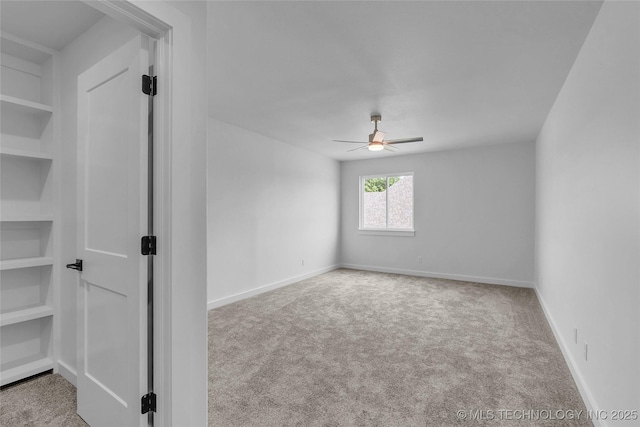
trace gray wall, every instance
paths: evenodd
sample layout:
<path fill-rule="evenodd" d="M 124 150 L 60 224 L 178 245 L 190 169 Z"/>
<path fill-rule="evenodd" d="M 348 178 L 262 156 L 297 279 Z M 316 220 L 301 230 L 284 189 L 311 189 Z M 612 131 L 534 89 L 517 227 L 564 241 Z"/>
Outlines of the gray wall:
<path fill-rule="evenodd" d="M 534 143 L 500 145 L 346 162 L 342 163 L 342 214 L 341 261 L 345 265 L 357 268 L 521 286 L 533 286 L 534 238 Z M 415 237 L 362 235 L 358 233 L 359 200 L 358 196 L 359 176 L 395 172 L 414 172 Z M 418 263 L 418 256 L 422 257 L 422 263 Z"/>
<path fill-rule="evenodd" d="M 213 119 L 209 119 L 208 184 L 208 298 L 210 308 L 299 280 L 334 267 L 338 262 L 339 211 L 340 171 L 338 162 L 322 156 Z"/>
<path fill-rule="evenodd" d="M 537 141 L 537 290 L 583 393 L 595 408 L 610 411 L 615 408 L 632 410 L 640 407 L 640 298 L 640 84 L 640 4 L 632 2 L 605 2 L 562 89 Z M 589 344 L 588 361 L 584 357 L 584 341 Z M 574 343 L 574 328 L 578 328 L 578 343 Z"/>

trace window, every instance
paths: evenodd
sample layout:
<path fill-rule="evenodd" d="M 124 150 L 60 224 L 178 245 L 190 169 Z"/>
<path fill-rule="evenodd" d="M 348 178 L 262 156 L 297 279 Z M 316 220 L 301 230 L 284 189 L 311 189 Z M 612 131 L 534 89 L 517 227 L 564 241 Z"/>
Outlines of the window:
<path fill-rule="evenodd" d="M 360 177 L 360 230 L 366 234 L 383 234 L 414 235 L 413 210 L 413 173 L 402 173 L 394 174 L 367 176 Z"/>

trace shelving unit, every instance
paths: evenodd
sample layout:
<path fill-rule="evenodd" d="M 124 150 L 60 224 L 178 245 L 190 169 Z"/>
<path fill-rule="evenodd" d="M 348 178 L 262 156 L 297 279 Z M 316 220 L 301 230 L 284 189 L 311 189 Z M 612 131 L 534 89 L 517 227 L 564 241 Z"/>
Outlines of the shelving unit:
<path fill-rule="evenodd" d="M 37 306 L 5 313 L 0 316 L 0 326 L 5 326 L 17 323 L 25 322 L 30 320 L 43 318 L 53 316 L 53 308 L 49 306 Z"/>
<path fill-rule="evenodd" d="M 53 156 L 50 154 L 34 152 L 23 150 L 0 147 L 0 155 L 7 156 L 19 157 L 32 159 L 51 160 L 53 159 Z"/>
<path fill-rule="evenodd" d="M 56 235 L 55 193 L 54 189 L 56 105 L 54 85 L 57 52 L 5 33 L 1 33 L 1 79 L 0 110 L 1 114 L 0 179 L 0 330 L 0 384 L 4 385 L 55 367 L 53 352 L 53 333 L 55 321 L 54 293 L 57 258 L 54 252 Z"/>
<path fill-rule="evenodd" d="M 6 95 L 0 95 L 0 101 L 3 108 L 12 109 L 22 114 L 29 114 L 33 116 L 42 118 L 45 117 L 49 114 L 53 113 L 53 108 L 48 105 L 30 101 Z"/>
<path fill-rule="evenodd" d="M 54 260 L 53 257 L 35 257 L 33 258 L 25 258 L 12 260 L 8 260 L 0 261 L 0 270 L 22 269 L 24 268 L 37 267 L 41 266 L 52 265 Z"/>

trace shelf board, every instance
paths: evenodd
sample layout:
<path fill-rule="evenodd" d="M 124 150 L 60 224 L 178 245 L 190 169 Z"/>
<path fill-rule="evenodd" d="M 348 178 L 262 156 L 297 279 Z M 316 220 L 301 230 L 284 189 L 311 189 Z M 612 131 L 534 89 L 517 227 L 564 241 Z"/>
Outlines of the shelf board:
<path fill-rule="evenodd" d="M 26 112 L 40 114 L 49 114 L 53 113 L 53 107 L 47 105 L 18 98 L 6 95 L 0 95 L 0 100 L 2 104 L 2 108 L 13 108 L 25 111 Z"/>
<path fill-rule="evenodd" d="M 25 358 L 14 362 L 8 363 L 4 366 L 0 372 L 0 385 L 5 385 L 19 380 L 54 368 L 54 363 L 50 358 L 40 355 Z"/>
<path fill-rule="evenodd" d="M 6 270 L 24 268 L 42 266 L 48 265 L 52 265 L 54 260 L 52 257 L 37 257 L 35 258 L 25 258 L 9 260 L 4 260 L 0 261 L 0 270 Z"/>
<path fill-rule="evenodd" d="M 54 311 L 52 307 L 48 306 L 37 306 L 33 307 L 14 311 L 2 314 L 0 314 L 0 326 L 4 326 L 36 319 L 52 316 Z"/>
<path fill-rule="evenodd" d="M 33 151 L 25 150 L 21 150 L 3 147 L 0 147 L 0 155 L 9 156 L 28 158 L 42 160 L 51 160 L 54 158 L 51 154 Z"/>
<path fill-rule="evenodd" d="M 45 61 L 49 58 L 55 55 L 56 51 L 52 49 L 3 31 L 0 31 L 2 53 L 5 53 L 22 59 L 31 62 L 39 64 Z"/>
<path fill-rule="evenodd" d="M 53 214 L 2 214 L 0 217 L 0 222 L 49 222 L 53 221 Z"/>

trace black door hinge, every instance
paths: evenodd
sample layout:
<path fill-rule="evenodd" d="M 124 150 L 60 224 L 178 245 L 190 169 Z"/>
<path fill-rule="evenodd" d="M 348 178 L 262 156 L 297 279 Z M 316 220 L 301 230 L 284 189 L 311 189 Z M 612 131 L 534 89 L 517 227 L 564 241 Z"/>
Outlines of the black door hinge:
<path fill-rule="evenodd" d="M 156 236 L 143 236 L 141 240 L 141 254 L 144 255 L 156 255 Z"/>
<path fill-rule="evenodd" d="M 147 95 L 154 96 L 157 94 L 157 77 L 155 76 L 152 77 L 148 75 L 142 75 L 142 92 Z"/>
<path fill-rule="evenodd" d="M 145 414 L 151 411 L 156 413 L 156 397 L 155 393 L 151 392 L 141 397 L 141 414 Z"/>

